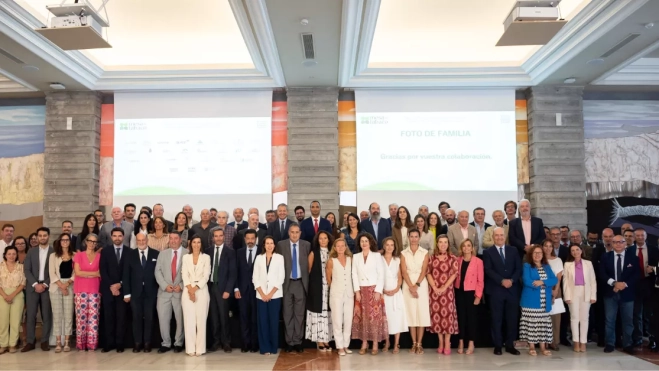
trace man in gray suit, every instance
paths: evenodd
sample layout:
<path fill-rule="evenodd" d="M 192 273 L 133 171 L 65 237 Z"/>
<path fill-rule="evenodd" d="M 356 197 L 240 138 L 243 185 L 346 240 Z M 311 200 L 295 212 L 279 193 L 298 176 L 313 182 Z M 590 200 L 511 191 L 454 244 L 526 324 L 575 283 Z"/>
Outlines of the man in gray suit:
<path fill-rule="evenodd" d="M 99 234 L 99 242 L 101 247 L 106 247 L 112 244 L 111 236 L 111 232 L 113 228 L 118 227 L 122 228 L 124 235 L 123 245 L 131 247 L 131 239 L 133 235 L 134 225 L 123 220 L 124 216 L 122 208 L 118 207 L 114 207 L 111 212 L 112 220 L 104 223 L 100 229 Z"/>
<path fill-rule="evenodd" d="M 36 319 L 38 307 L 40 308 L 42 319 L 41 349 L 44 351 L 49 351 L 49 340 L 52 328 L 52 312 L 49 294 L 50 279 L 49 274 L 49 256 L 53 252 L 53 248 L 49 244 L 49 238 L 50 230 L 45 227 L 40 227 L 37 231 L 37 236 L 39 244 L 38 248 L 28 250 L 24 263 L 24 271 L 26 278 L 26 290 L 27 312 L 26 318 L 27 324 L 27 335 L 26 339 L 27 343 L 21 350 L 21 352 L 27 352 L 35 349 L 36 335 Z"/>
<path fill-rule="evenodd" d="M 183 248 L 180 236 L 176 233 L 169 233 L 169 248 L 161 252 L 158 256 L 155 271 L 155 277 L 158 284 L 157 304 L 156 304 L 159 321 L 161 336 L 163 340 L 158 353 L 164 353 L 169 351 L 172 346 L 170 326 L 173 311 L 176 322 L 176 332 L 174 342 L 174 352 L 179 354 L 183 349 L 183 341 L 184 339 L 181 297 L 183 290 L 183 285 L 181 272 L 182 266 L 182 256 L 188 253 L 187 249 Z M 176 266 L 176 272 L 172 272 L 172 266 Z"/>
<path fill-rule="evenodd" d="M 285 328 L 285 335 L 286 343 L 285 351 L 290 353 L 294 349 L 299 353 L 303 353 L 302 342 L 305 330 L 304 323 L 306 308 L 306 296 L 308 285 L 309 276 L 308 267 L 308 258 L 311 248 L 310 243 L 304 240 L 300 240 L 301 232 L 299 225 L 294 222 L 289 225 L 288 231 L 289 239 L 282 240 L 277 245 L 276 252 L 283 255 L 285 263 L 285 280 L 283 286 L 283 316 Z"/>

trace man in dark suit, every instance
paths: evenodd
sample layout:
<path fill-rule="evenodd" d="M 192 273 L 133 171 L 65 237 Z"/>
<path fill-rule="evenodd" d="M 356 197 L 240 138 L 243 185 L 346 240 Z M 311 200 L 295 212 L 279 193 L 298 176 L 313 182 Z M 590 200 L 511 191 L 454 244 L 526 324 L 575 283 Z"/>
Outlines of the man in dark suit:
<path fill-rule="evenodd" d="M 633 328 L 633 310 L 637 284 L 640 278 L 639 260 L 635 254 L 625 249 L 625 239 L 620 235 L 616 235 L 613 239 L 613 251 L 607 253 L 602 259 L 600 266 L 599 279 L 606 283 L 604 297 L 606 324 L 606 344 L 604 352 L 609 353 L 615 351 L 616 325 L 616 317 L 620 311 L 623 337 L 623 350 L 629 354 L 634 354 L 632 338 Z"/>
<path fill-rule="evenodd" d="M 237 275 L 236 268 L 236 258 L 235 251 L 231 248 L 225 245 L 223 229 L 215 229 L 213 232 L 213 246 L 205 251 L 212 258 L 212 268 L 209 282 L 210 300 L 210 312 L 212 331 L 213 344 L 209 351 L 217 351 L 221 346 L 225 353 L 231 353 L 232 349 L 230 343 L 229 307 L 230 293 L 234 290 Z"/>
<path fill-rule="evenodd" d="M 257 246 L 257 231 L 250 228 L 240 232 L 244 235 L 245 246 L 239 249 L 236 254 L 237 266 L 237 277 L 234 294 L 239 306 L 242 341 L 241 353 L 244 353 L 249 351 L 253 353 L 258 352 L 259 348 L 258 343 L 257 311 L 256 292 L 252 281 L 254 261 L 257 255 L 261 253 L 261 249 Z M 259 216 L 253 214 L 254 218 Z"/>
<path fill-rule="evenodd" d="M 227 224 L 235 228 L 236 230 L 240 230 L 247 226 L 248 222 L 244 220 L 243 221 L 244 213 L 244 212 L 242 208 L 234 208 L 233 213 L 234 221 L 233 221 Z M 240 247 L 235 247 L 236 249 Z"/>
<path fill-rule="evenodd" d="M 158 250 L 152 249 L 147 246 L 147 236 L 139 232 L 136 238 L 137 249 L 126 251 L 126 260 L 123 275 L 123 283 L 124 301 L 131 304 L 133 332 L 135 344 L 132 353 L 138 353 L 143 349 L 148 354 L 152 349 L 151 339 L 152 339 L 154 315 L 156 308 L 158 286 L 155 276 L 155 269 L 159 252 Z"/>
<path fill-rule="evenodd" d="M 570 255 L 569 248 L 562 243 L 562 231 L 557 227 L 550 228 L 549 238 L 552 242 L 553 245 L 554 255 L 561 259 L 562 262 L 566 262 L 568 256 Z M 559 328 L 560 338 L 559 340 L 561 344 L 568 347 L 572 346 L 567 337 L 568 328 L 570 327 L 570 318 L 569 307 L 565 305 L 565 311 L 561 315 Z M 562 294 L 563 289 L 561 284 L 560 289 Z"/>
<path fill-rule="evenodd" d="M 653 314 L 651 300 L 654 293 L 654 287 L 655 279 L 654 268 L 659 261 L 659 250 L 654 246 L 650 246 L 646 243 L 647 235 L 646 231 L 642 228 L 637 228 L 634 232 L 635 244 L 627 248 L 627 252 L 631 255 L 637 257 L 641 271 L 639 274 L 639 281 L 635 295 L 633 319 L 634 323 L 634 329 L 632 339 L 635 346 L 641 346 L 643 342 L 643 338 L 644 332 L 650 334 L 650 340 L 649 346 L 652 348 L 656 334 L 650 333 L 650 321 Z"/>
<path fill-rule="evenodd" d="M 389 221 L 391 229 L 393 230 L 397 216 L 398 209 L 398 205 L 394 203 L 391 203 L 388 208 L 390 217 L 385 219 L 385 220 Z"/>
<path fill-rule="evenodd" d="M 390 223 L 388 220 L 380 218 L 380 208 L 379 204 L 374 202 L 369 207 L 370 218 L 365 220 L 361 222 L 361 230 L 370 234 L 375 238 L 378 243 L 378 249 L 382 249 L 382 241 L 387 237 L 392 237 L 392 231 Z"/>
<path fill-rule="evenodd" d="M 305 331 L 304 325 L 306 308 L 306 297 L 308 289 L 309 274 L 308 259 L 311 247 L 309 242 L 300 239 L 301 233 L 298 223 L 293 223 L 288 230 L 289 238 L 279 242 L 276 247 L 276 252 L 280 254 L 284 257 L 285 267 L 285 279 L 282 287 L 283 293 L 283 317 L 285 329 L 286 352 L 290 352 L 294 349 L 299 353 L 303 353 L 302 343 Z"/>
<path fill-rule="evenodd" d="M 247 245 L 245 239 L 245 235 L 247 232 L 247 230 L 254 230 L 256 234 L 256 238 L 255 245 L 260 246 L 267 233 L 266 228 L 262 228 L 259 222 L 259 218 L 257 214 L 251 214 L 248 218 L 248 228 L 243 229 L 238 232 L 239 235 L 242 239 L 242 243 L 237 247 L 246 247 Z"/>
<path fill-rule="evenodd" d="M 506 339 L 505 346 L 506 352 L 515 355 L 521 354 L 513 347 L 518 333 L 519 307 L 520 295 L 519 280 L 522 273 L 522 263 L 518 251 L 514 247 L 505 245 L 504 228 L 497 227 L 493 232 L 494 245 L 486 250 L 483 255 L 485 276 L 485 291 L 488 296 L 487 300 L 490 304 L 491 320 L 491 329 L 495 355 L 501 355 L 503 343 L 502 331 L 504 316 L 506 323 Z"/>
<path fill-rule="evenodd" d="M 478 207 L 473 210 L 473 216 L 474 220 L 469 224 L 475 227 L 477 232 L 478 241 L 474 241 L 475 247 L 475 253 L 480 256 L 484 252 L 483 243 L 483 239 L 486 231 L 491 225 L 485 221 L 485 209 L 481 207 Z"/>
<path fill-rule="evenodd" d="M 320 217 L 321 210 L 321 206 L 319 202 L 314 200 L 310 205 L 311 216 L 300 223 L 301 235 L 301 239 L 311 243 L 318 232 L 322 230 L 327 232 L 331 235 L 333 234 L 332 227 L 331 223 L 327 219 Z"/>
<path fill-rule="evenodd" d="M 291 224 L 294 223 L 292 220 L 288 219 L 288 212 L 287 205 L 282 203 L 278 205 L 277 210 L 277 215 L 278 219 L 268 225 L 267 231 L 267 235 L 272 236 L 277 244 L 280 241 L 288 238 L 288 230 Z"/>
<path fill-rule="evenodd" d="M 607 284 L 600 279 L 599 274 L 602 262 L 608 252 L 613 251 L 613 242 L 614 233 L 611 228 L 605 228 L 602 232 L 602 244 L 600 244 L 593 249 L 593 255 L 592 260 L 593 268 L 597 277 L 597 302 L 595 303 L 594 318 L 596 324 L 597 340 L 597 344 L 600 348 L 605 346 L 605 316 L 604 293 L 606 290 Z"/>
<path fill-rule="evenodd" d="M 20 352 L 27 352 L 35 349 L 36 337 L 36 320 L 38 308 L 40 309 L 42 321 L 41 348 L 44 352 L 49 350 L 49 339 L 52 327 L 52 310 L 49 291 L 49 286 L 51 285 L 49 271 L 49 257 L 53 253 L 53 249 L 49 244 L 49 240 L 50 230 L 46 227 L 41 227 L 37 230 L 38 248 L 29 248 L 24 261 L 24 272 L 26 279 L 26 308 L 27 312 L 26 317 L 26 343 Z"/>
<path fill-rule="evenodd" d="M 62 233 L 68 234 L 70 237 L 71 243 L 70 241 L 70 245 L 73 249 L 76 245 L 77 241 L 77 236 L 73 234 L 73 224 L 70 220 L 66 220 L 64 221 L 63 221 L 61 226 L 62 228 Z"/>
<path fill-rule="evenodd" d="M 457 223 L 456 216 L 457 216 L 456 211 L 450 208 L 447 208 L 444 212 L 445 221 L 441 229 L 440 234 L 448 234 L 448 228 L 453 225 Z"/>
<path fill-rule="evenodd" d="M 546 236 L 542 219 L 530 215 L 531 206 L 529 200 L 521 200 L 519 204 L 519 211 L 520 217 L 509 221 L 509 243 L 513 246 L 517 248 L 520 257 L 524 256 L 528 248 L 533 244 L 541 244 L 546 238 Z"/>
<path fill-rule="evenodd" d="M 124 352 L 124 342 L 126 323 L 126 313 L 129 305 L 124 301 L 124 292 L 122 282 L 126 257 L 130 247 L 123 245 L 124 237 L 124 230 L 120 227 L 116 227 L 111 230 L 110 236 L 113 243 L 104 248 L 101 252 L 100 265 L 100 270 L 101 278 L 100 287 L 104 328 L 104 345 L 102 351 L 104 353 L 108 352 L 116 347 L 118 353 Z"/>

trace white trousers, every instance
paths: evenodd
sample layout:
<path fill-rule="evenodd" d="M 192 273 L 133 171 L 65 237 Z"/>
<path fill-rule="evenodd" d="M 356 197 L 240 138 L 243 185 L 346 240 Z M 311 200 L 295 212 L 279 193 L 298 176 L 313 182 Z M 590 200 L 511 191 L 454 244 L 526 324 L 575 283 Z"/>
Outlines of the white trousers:
<path fill-rule="evenodd" d="M 587 339 L 589 322 L 589 318 L 590 300 L 585 300 L 585 291 L 584 286 L 575 286 L 573 296 L 570 304 L 568 304 L 570 311 L 570 319 L 573 342 L 587 343 Z"/>
<path fill-rule="evenodd" d="M 200 289 L 195 293 L 196 301 L 192 302 L 189 297 L 188 289 L 184 288 L 182 295 L 182 305 L 184 324 L 185 342 L 186 354 L 206 354 L 206 326 L 209 309 L 210 296 L 209 298 L 208 288 Z"/>
<path fill-rule="evenodd" d="M 332 324 L 336 348 L 339 349 L 348 348 L 350 344 L 352 325 L 352 321 L 354 309 L 354 298 L 346 295 L 336 295 L 330 298 L 330 304 Z"/>

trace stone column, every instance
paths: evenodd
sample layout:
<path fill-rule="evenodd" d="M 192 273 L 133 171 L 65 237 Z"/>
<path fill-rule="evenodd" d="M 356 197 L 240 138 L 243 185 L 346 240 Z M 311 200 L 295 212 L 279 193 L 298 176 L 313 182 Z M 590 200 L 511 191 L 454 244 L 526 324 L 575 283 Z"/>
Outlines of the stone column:
<path fill-rule="evenodd" d="M 291 88 L 287 90 L 288 108 L 288 198 L 289 212 L 292 216 L 295 205 L 302 205 L 310 216 L 309 207 L 311 201 L 318 200 L 321 204 L 323 217 L 327 212 L 334 212 L 340 222 L 342 218 L 338 215 L 339 205 L 339 163 L 338 140 L 338 88 Z"/>
<path fill-rule="evenodd" d="M 60 234 L 62 220 L 72 220 L 74 227 L 74 233 L 79 233 L 85 216 L 98 208 L 99 199 L 101 96 L 98 92 L 63 92 L 46 93 L 46 118 L 44 186 L 44 226 L 51 228 L 51 240 Z"/>
<path fill-rule="evenodd" d="M 535 87 L 527 90 L 527 101 L 529 136 L 529 150 L 530 192 L 527 196 L 532 205 L 532 214 L 543 219 L 544 225 L 549 227 L 567 225 L 572 229 L 578 229 L 585 235 L 587 228 L 585 155 L 582 87 Z"/>

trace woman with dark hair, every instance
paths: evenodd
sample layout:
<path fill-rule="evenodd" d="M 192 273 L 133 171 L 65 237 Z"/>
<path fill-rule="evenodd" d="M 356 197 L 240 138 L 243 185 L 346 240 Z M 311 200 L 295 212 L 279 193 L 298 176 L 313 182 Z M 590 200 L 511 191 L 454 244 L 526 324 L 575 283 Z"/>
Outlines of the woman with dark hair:
<path fill-rule="evenodd" d="M 328 212 L 325 217 L 331 224 L 332 226 L 332 235 L 333 239 L 336 239 L 341 237 L 341 231 L 339 227 L 337 225 L 335 214 L 331 212 Z"/>
<path fill-rule="evenodd" d="M 553 306 L 556 299 L 562 300 L 561 282 L 563 273 L 563 263 L 561 259 L 556 256 L 552 240 L 547 239 L 542 242 L 542 249 L 547 262 L 557 279 L 557 283 L 553 287 L 551 292 L 552 294 L 551 301 Z M 561 324 L 561 317 L 562 313 L 552 314 L 551 316 L 553 331 L 553 343 L 549 345 L 550 349 L 558 351 L 559 349 L 560 332 Z"/>
<path fill-rule="evenodd" d="M 427 276 L 429 259 L 428 255 L 428 251 L 419 246 L 420 233 L 416 228 L 412 228 L 408 231 L 409 247 L 401 252 L 401 272 L 403 280 L 403 296 L 406 309 L 407 321 L 410 331 L 413 343 L 410 353 L 419 354 L 424 354 L 422 341 L 425 328 L 431 325 L 429 291 Z"/>
<path fill-rule="evenodd" d="M 536 357 L 535 344 L 539 344 L 541 353 L 546 356 L 550 356 L 551 352 L 545 348 L 546 344 L 551 344 L 553 340 L 551 319 L 549 315 L 552 306 L 551 291 L 558 281 L 547 261 L 543 248 L 538 245 L 533 245 L 526 254 L 523 266 L 522 285 L 522 293 L 520 305 L 522 313 L 520 321 L 520 339 L 529 342 L 529 355 Z"/>
<path fill-rule="evenodd" d="M 18 258 L 18 251 L 15 246 L 11 245 L 5 248 L 3 254 L 3 260 L 0 264 L 0 351 L 0 355 L 6 352 L 15 353 L 17 350 L 17 344 L 19 337 L 20 325 L 24 306 L 23 291 L 26 281 L 23 264 L 19 263 Z"/>
<path fill-rule="evenodd" d="M 392 236 L 396 242 L 399 247 L 401 251 L 405 251 L 410 245 L 408 238 L 408 231 L 413 228 L 414 228 L 414 224 L 412 223 L 411 216 L 408 210 L 405 206 L 399 206 L 397 213 L 397 217 L 394 225 L 392 229 Z"/>
<path fill-rule="evenodd" d="M 189 221 L 187 215 L 183 212 L 178 212 L 174 220 L 174 226 L 172 232 L 179 234 L 182 242 L 187 244 L 188 236 L 189 225 Z"/>
<path fill-rule="evenodd" d="M 386 237 L 382 243 L 382 253 L 385 266 L 385 281 L 383 290 L 386 315 L 387 313 L 388 331 L 389 335 L 394 335 L 394 344 L 392 353 L 396 354 L 399 353 L 399 343 L 400 333 L 409 331 L 404 301 L 401 287 L 403 280 L 400 266 L 401 258 L 401 252 L 395 241 L 392 237 Z M 382 352 L 387 352 L 390 343 L 388 335 Z"/>
<path fill-rule="evenodd" d="M 361 229 L 360 220 L 357 214 L 353 213 L 349 213 L 347 217 L 347 227 L 342 230 L 341 238 L 344 238 L 348 247 L 352 254 L 357 254 L 358 248 L 356 245 L 357 236 L 361 233 Z"/>
<path fill-rule="evenodd" d="M 97 234 L 89 232 L 84 239 L 78 239 L 85 245 L 86 249 L 75 254 L 74 259 L 74 270 L 76 278 L 74 282 L 76 321 L 76 343 L 78 351 L 95 351 L 98 345 L 98 336 L 100 312 L 100 268 L 99 270 L 101 252 L 102 248 L 99 248 L 99 238 Z M 90 214 L 95 223 L 96 219 L 93 214 Z M 85 229 L 83 226 L 83 234 Z"/>
<path fill-rule="evenodd" d="M 574 243 L 570 245 L 570 253 L 564 266 L 563 289 L 563 297 L 570 310 L 570 322 L 575 352 L 586 352 L 587 339 L 589 323 L 589 314 L 590 306 L 596 302 L 597 298 L 597 285 L 595 272 L 592 263 L 583 257 L 584 253 L 580 245 Z"/>
<path fill-rule="evenodd" d="M 72 332 L 72 327 L 74 303 L 73 285 L 75 278 L 74 271 L 73 258 L 75 254 L 71 245 L 71 235 L 64 233 L 53 244 L 54 250 L 49 259 L 50 289 L 49 287 L 50 298 L 53 316 L 53 335 L 56 336 L 56 345 L 55 352 L 58 353 L 62 351 L 66 352 L 70 351 L 69 339 Z M 64 343 L 62 343 L 62 336 L 64 336 Z"/>
<path fill-rule="evenodd" d="M 306 316 L 306 331 L 305 335 L 306 339 L 317 343 L 317 349 L 323 352 L 327 351 L 331 352 L 329 342 L 333 340 L 333 335 L 329 304 L 329 288 L 327 280 L 326 271 L 327 264 L 329 260 L 329 250 L 333 243 L 334 239 L 328 232 L 319 230 L 313 241 L 311 251 L 308 257 L 309 277 L 306 304 L 307 313 Z"/>
<path fill-rule="evenodd" d="M 94 235 L 99 235 L 99 227 L 95 214 L 91 213 L 86 216 L 84 220 L 83 225 L 81 232 L 77 237 L 76 242 L 75 251 L 85 251 L 86 247 L 85 243 L 87 235 L 91 233 L 96 234 Z"/>
<path fill-rule="evenodd" d="M 186 353 L 190 356 L 200 356 L 206 353 L 206 327 L 208 315 L 210 299 L 207 285 L 211 272 L 211 260 L 209 255 L 203 253 L 201 236 L 194 235 L 190 241 L 189 250 L 188 254 L 183 255 L 182 262 L 182 278 L 184 286 L 184 292 L 182 296 L 182 306 L 184 321 L 184 327 L 186 342 Z M 154 226 L 158 228 L 157 224 L 159 219 L 165 220 L 160 217 L 155 217 Z"/>
<path fill-rule="evenodd" d="M 358 243 L 361 249 L 360 253 L 354 255 L 352 271 L 353 285 L 355 292 L 355 301 L 352 330 L 352 339 L 361 339 L 362 343 L 359 353 L 361 355 L 366 354 L 368 347 L 368 340 L 373 342 L 371 355 L 378 355 L 378 343 L 388 338 L 388 325 L 382 296 L 385 277 L 383 257 L 378 252 L 378 244 L 370 233 L 362 233 L 358 238 Z"/>
<path fill-rule="evenodd" d="M 26 251 L 30 249 L 30 248 L 34 248 L 39 246 L 38 237 L 37 238 L 37 233 L 32 233 L 30 235 L 29 234 L 28 243 Z"/>
<path fill-rule="evenodd" d="M 428 215 L 427 219 L 428 229 L 428 233 L 432 235 L 433 241 L 433 249 L 436 241 L 437 241 L 437 237 L 441 234 L 441 231 L 442 227 L 440 221 L 440 216 L 436 212 L 432 212 Z"/>
<path fill-rule="evenodd" d="M 257 320 L 260 353 L 266 355 L 277 354 L 279 341 L 279 317 L 283 293 L 282 287 L 285 279 L 284 259 L 282 255 L 275 252 L 275 242 L 272 236 L 265 236 L 262 242 L 263 248 L 262 253 L 255 258 L 252 278 L 254 286 L 256 290 L 258 322 Z"/>
<path fill-rule="evenodd" d="M 138 228 L 134 228 L 134 232 L 135 236 L 140 233 L 146 236 L 153 231 L 153 227 L 151 218 L 151 214 L 146 211 L 141 211 L 137 219 Z"/>
<path fill-rule="evenodd" d="M 159 251 L 162 251 L 168 248 L 169 244 L 168 225 L 166 220 L 162 217 L 155 217 L 153 220 L 153 225 L 154 229 L 153 232 L 147 235 L 148 239 L 148 246 Z"/>

